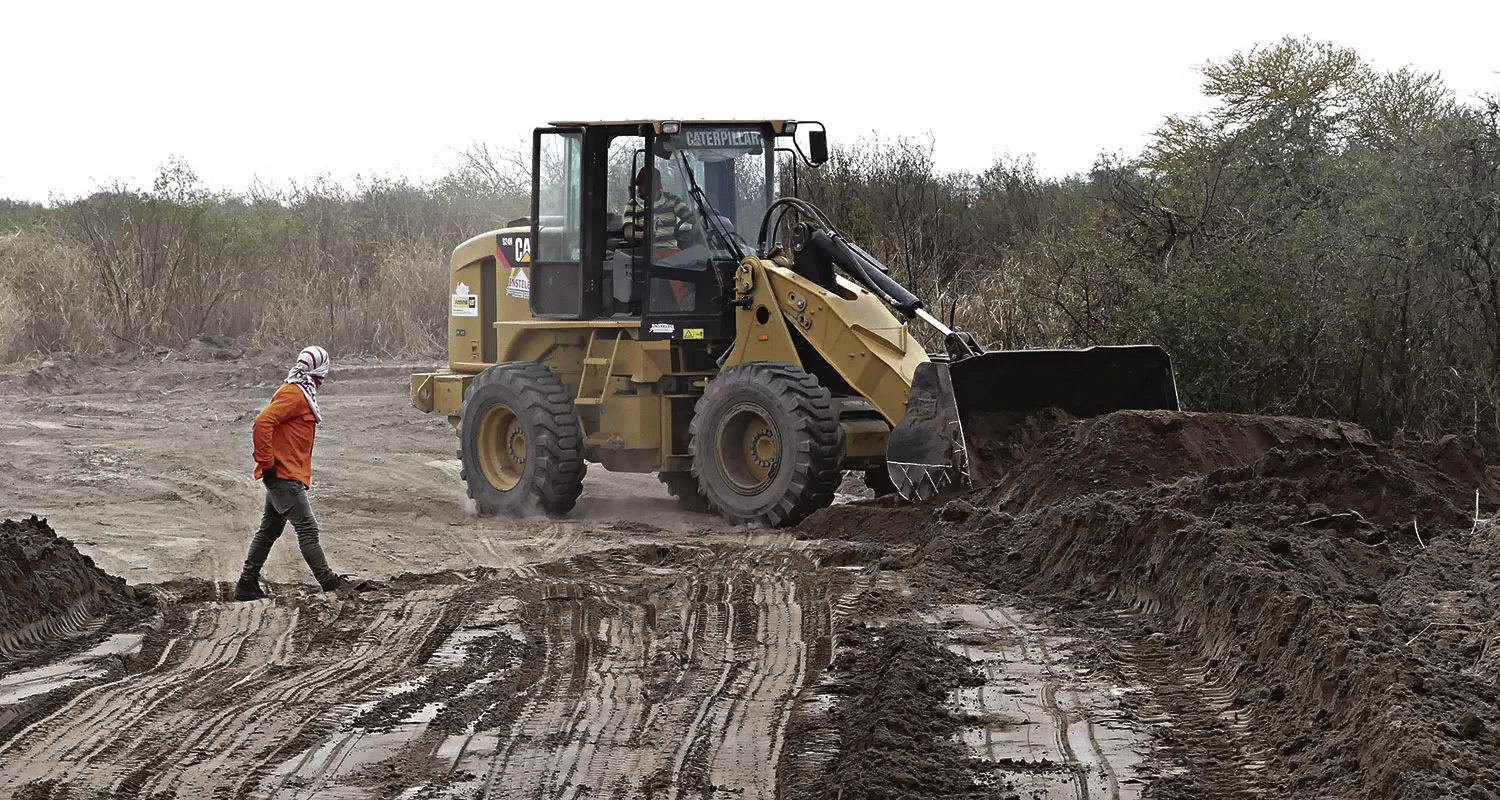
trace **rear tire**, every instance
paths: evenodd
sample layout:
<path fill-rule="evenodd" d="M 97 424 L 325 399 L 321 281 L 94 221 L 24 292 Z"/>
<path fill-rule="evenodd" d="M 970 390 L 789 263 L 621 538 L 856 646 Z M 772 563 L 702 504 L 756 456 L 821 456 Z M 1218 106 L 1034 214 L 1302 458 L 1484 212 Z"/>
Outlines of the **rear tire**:
<path fill-rule="evenodd" d="M 581 491 L 585 470 L 581 430 L 570 392 L 555 373 L 540 363 L 513 362 L 492 366 L 474 378 L 460 407 L 458 431 L 461 475 L 481 517 L 503 513 L 520 515 L 537 510 L 560 516 L 573 508 Z"/>
<path fill-rule="evenodd" d="M 710 380 L 696 407 L 690 426 L 691 469 L 703 494 L 718 512 L 732 521 L 776 527 L 794 525 L 813 511 L 831 504 L 840 476 L 841 427 L 829 393 L 813 376 L 794 366 L 777 362 L 754 362 L 729 368 Z"/>

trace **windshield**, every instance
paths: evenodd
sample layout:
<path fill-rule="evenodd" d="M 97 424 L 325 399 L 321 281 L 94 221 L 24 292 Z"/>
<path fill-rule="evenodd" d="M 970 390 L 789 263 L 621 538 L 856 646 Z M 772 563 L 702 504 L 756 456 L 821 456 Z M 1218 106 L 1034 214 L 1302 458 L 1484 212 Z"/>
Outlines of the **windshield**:
<path fill-rule="evenodd" d="M 679 197 L 702 219 L 694 242 L 682 242 L 683 247 L 694 244 L 706 247 L 715 259 L 737 259 L 753 250 L 742 243 L 738 249 L 723 236 L 737 234 L 752 241 L 771 200 L 770 164 L 774 146 L 761 128 L 749 126 L 685 126 L 678 134 L 668 137 L 673 154 L 670 158 L 657 157 L 655 162 L 662 176 L 664 190 Z M 701 198 L 693 190 L 701 189 Z"/>

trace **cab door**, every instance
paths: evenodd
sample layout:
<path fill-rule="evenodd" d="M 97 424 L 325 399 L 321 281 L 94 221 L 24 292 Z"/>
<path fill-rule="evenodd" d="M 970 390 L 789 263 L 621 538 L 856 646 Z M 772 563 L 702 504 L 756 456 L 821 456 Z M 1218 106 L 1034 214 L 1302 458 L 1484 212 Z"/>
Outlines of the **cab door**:
<path fill-rule="evenodd" d="M 584 130 L 580 128 L 537 128 L 533 133 L 532 241 L 532 258 L 529 297 L 532 316 L 565 319 L 590 318 L 582 264 L 585 244 L 583 218 Z"/>
<path fill-rule="evenodd" d="M 646 229 L 652 237 L 644 296 L 641 338 L 719 341 L 734 337 L 733 310 L 727 303 L 729 277 L 739 260 L 726 244 L 710 242 L 704 216 L 736 213 L 734 162 L 710 163 L 682 151 L 692 149 L 694 128 L 688 128 L 682 134 L 648 136 L 649 166 L 661 185 L 661 194 L 653 194 L 649 202 Z M 691 229 L 673 224 L 681 219 L 674 209 L 683 207 L 696 219 Z M 696 192 L 702 192 L 706 203 L 700 207 Z M 675 231 L 667 242 L 661 242 L 667 231 Z"/>

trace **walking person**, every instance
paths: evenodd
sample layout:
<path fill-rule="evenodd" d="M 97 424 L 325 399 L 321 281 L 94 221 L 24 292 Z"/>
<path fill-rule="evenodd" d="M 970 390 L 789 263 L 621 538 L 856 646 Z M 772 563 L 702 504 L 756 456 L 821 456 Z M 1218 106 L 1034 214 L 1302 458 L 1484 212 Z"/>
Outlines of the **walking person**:
<path fill-rule="evenodd" d="M 235 590 L 235 599 L 245 601 L 268 598 L 260 586 L 260 572 L 273 545 L 289 520 L 296 532 L 301 553 L 322 589 L 346 596 L 372 587 L 368 581 L 339 575 L 330 568 L 319 542 L 319 530 L 306 494 L 311 482 L 311 460 L 316 428 L 322 419 L 317 400 L 317 391 L 329 374 L 330 364 L 326 350 L 315 345 L 302 350 L 284 382 L 256 418 L 253 427 L 254 476 L 266 486 L 266 501 L 260 528 L 254 536 Z"/>

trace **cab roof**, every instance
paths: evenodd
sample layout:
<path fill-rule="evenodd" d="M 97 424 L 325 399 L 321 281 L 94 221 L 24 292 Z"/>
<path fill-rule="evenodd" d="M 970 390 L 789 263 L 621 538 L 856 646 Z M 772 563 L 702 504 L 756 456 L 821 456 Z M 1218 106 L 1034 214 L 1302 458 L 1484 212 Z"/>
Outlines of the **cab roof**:
<path fill-rule="evenodd" d="M 602 121 L 555 121 L 547 123 L 553 127 L 586 127 L 627 126 L 651 125 L 656 133 L 661 134 L 663 122 L 676 122 L 683 125 L 758 125 L 769 124 L 777 135 L 786 135 L 788 126 L 795 128 L 796 120 L 739 119 L 735 120 L 682 119 L 682 120 L 642 119 L 638 120 Z"/>

